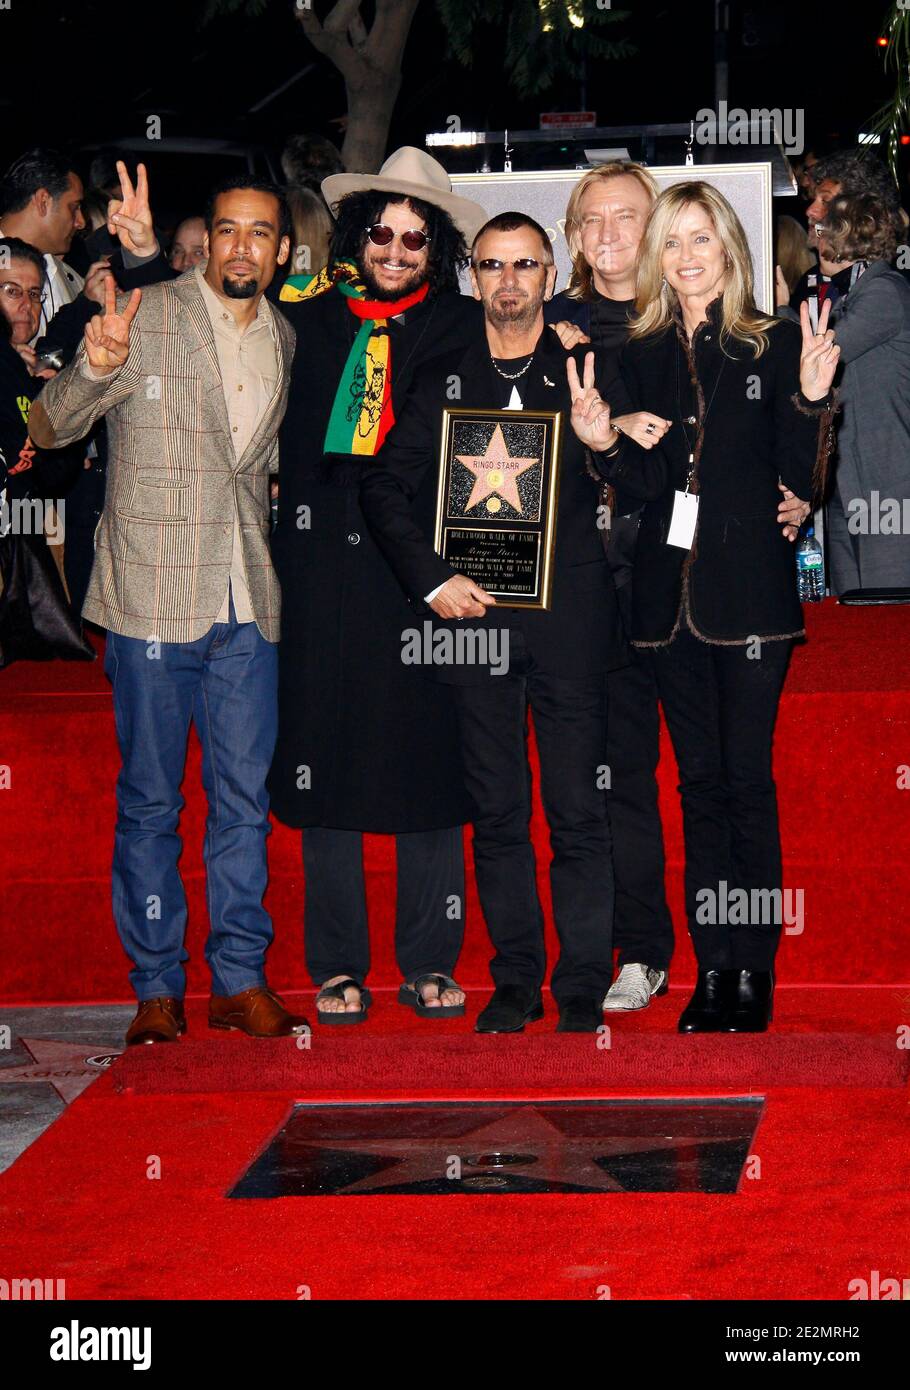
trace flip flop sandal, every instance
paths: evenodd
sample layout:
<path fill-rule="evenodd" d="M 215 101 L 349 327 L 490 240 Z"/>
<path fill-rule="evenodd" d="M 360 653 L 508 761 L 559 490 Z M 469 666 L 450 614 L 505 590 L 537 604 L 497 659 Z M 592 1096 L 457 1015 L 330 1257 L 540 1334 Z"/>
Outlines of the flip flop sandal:
<path fill-rule="evenodd" d="M 437 974 L 427 974 L 415 980 L 413 988 L 404 983 L 399 988 L 398 1003 L 409 1007 L 421 1018 L 452 1018 L 465 1016 L 465 1004 L 445 1006 L 428 1007 L 420 993 L 421 987 L 430 984 L 435 984 L 440 996 L 447 989 L 462 989 L 455 980 L 448 976 Z"/>
<path fill-rule="evenodd" d="M 319 1023 L 334 1026 L 356 1025 L 365 1022 L 372 1002 L 370 990 L 351 977 L 347 977 L 333 986 L 324 986 L 316 995 L 316 1015 Z M 361 994 L 361 1008 L 357 1011 L 325 1011 L 318 1008 L 320 999 L 335 999 L 345 1003 L 345 989 L 355 987 Z"/>

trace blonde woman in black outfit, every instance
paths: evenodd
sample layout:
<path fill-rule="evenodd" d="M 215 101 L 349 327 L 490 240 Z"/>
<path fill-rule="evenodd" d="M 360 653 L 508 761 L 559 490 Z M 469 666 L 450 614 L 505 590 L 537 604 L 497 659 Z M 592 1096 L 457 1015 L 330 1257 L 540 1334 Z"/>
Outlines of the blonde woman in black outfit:
<path fill-rule="evenodd" d="M 642 242 L 638 274 L 638 316 L 623 356 L 623 374 L 635 406 L 673 421 L 660 445 L 669 477 L 664 495 L 643 510 L 632 578 L 632 640 L 649 653 L 679 766 L 686 851 L 686 912 L 699 964 L 697 989 L 679 1021 L 680 1032 L 764 1031 L 772 1015 L 773 965 L 781 926 L 781 855 L 771 753 L 775 720 L 793 641 L 804 634 L 792 549 L 775 520 L 779 481 L 803 499 L 817 491 L 830 429 L 830 388 L 839 355 L 825 317 L 813 336 L 805 310 L 802 326 L 761 314 L 754 304 L 751 259 L 744 231 L 729 203 L 708 183 L 690 182 L 666 189 L 655 204 Z"/>

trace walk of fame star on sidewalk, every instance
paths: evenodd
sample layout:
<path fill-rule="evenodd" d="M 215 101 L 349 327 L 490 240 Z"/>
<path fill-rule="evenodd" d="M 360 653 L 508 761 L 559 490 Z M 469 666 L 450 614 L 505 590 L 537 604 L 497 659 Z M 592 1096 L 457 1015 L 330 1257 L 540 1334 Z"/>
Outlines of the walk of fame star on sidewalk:
<path fill-rule="evenodd" d="M 83 1092 L 119 1056 L 119 1052 L 89 1044 L 66 1041 L 20 1037 L 18 1041 L 24 1046 L 33 1059 L 32 1064 L 0 1066 L 0 1086 L 13 1083 L 34 1084 L 43 1082 L 52 1086 L 67 1105 Z"/>
<path fill-rule="evenodd" d="M 760 1111 L 760 1102 L 719 1103 L 686 1100 L 681 1102 L 618 1101 L 566 1102 L 447 1102 L 347 1105 L 339 1108 L 299 1104 L 286 1124 L 228 1194 L 231 1198 L 385 1194 L 438 1195 L 461 1192 L 562 1193 L 603 1193 L 633 1191 L 735 1191 Z"/>

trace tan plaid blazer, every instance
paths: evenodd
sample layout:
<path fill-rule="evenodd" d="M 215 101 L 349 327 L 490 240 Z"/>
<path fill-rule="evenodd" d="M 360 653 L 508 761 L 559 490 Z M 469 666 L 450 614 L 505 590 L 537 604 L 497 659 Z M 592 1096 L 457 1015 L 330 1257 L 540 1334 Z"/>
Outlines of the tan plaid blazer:
<path fill-rule="evenodd" d="M 96 532 L 94 564 L 83 610 L 85 618 L 120 635 L 169 642 L 189 642 L 207 633 L 219 613 L 229 580 L 236 506 L 252 609 L 263 636 L 273 643 L 279 638 L 280 590 L 269 555 L 269 474 L 278 470 L 277 432 L 286 407 L 295 331 L 273 305 L 278 366 L 278 386 L 241 458 L 235 458 L 210 319 L 192 270 L 175 280 L 146 288 L 131 329 L 130 354 L 122 368 L 101 381 L 85 375 L 83 345 L 70 365 L 46 386 L 31 410 L 30 435 L 42 447 L 63 446 L 82 439 L 100 417 L 107 416 L 108 460 L 105 506 Z"/>

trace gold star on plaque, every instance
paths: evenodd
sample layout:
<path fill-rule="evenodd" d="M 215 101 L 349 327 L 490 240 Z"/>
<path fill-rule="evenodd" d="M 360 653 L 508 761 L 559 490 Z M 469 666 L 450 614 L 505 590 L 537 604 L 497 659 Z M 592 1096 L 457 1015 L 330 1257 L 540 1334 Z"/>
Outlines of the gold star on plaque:
<path fill-rule="evenodd" d="M 497 425 L 483 456 L 454 456 L 474 474 L 475 482 L 465 510 L 469 511 L 479 503 L 485 501 L 487 511 L 494 512 L 500 511 L 502 498 L 519 513 L 524 512 L 517 488 L 517 479 L 524 472 L 540 462 L 539 458 L 518 457 L 514 458 L 509 456 L 501 426 Z"/>

